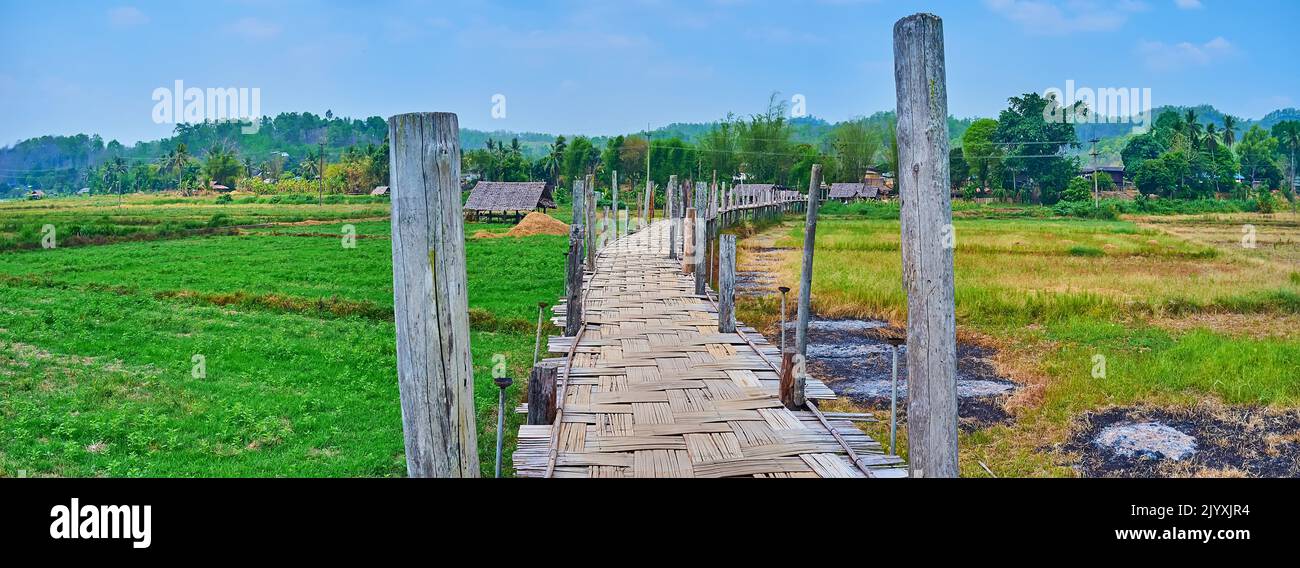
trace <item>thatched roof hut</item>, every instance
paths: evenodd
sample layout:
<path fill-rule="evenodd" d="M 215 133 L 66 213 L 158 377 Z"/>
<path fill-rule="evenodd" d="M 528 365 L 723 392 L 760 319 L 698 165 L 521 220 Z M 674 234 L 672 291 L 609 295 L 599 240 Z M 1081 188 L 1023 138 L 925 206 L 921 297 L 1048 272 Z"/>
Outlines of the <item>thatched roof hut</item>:
<path fill-rule="evenodd" d="M 474 213 L 510 212 L 524 212 L 540 209 L 556 208 L 548 183 L 542 181 L 532 182 L 506 182 L 478 181 L 474 187 L 463 209 Z"/>
<path fill-rule="evenodd" d="M 829 191 L 828 198 L 845 201 L 865 199 L 876 199 L 879 195 L 880 186 L 861 182 L 854 182 L 850 183 L 832 183 Z"/>

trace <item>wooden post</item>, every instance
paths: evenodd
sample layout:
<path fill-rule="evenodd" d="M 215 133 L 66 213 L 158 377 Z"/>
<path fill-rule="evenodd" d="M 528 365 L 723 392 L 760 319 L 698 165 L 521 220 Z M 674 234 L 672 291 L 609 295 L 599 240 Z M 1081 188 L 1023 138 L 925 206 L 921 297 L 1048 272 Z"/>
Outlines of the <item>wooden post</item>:
<path fill-rule="evenodd" d="M 901 245 L 904 287 L 908 298 L 907 338 L 909 471 L 913 477 L 956 477 L 958 473 L 955 316 L 947 106 L 943 30 L 941 18 L 930 14 L 916 14 L 900 20 L 894 26 L 895 75 L 897 94 L 898 187 L 901 206 Z"/>
<path fill-rule="evenodd" d="M 697 256 L 696 245 L 697 232 L 695 229 L 697 214 L 697 210 L 693 207 L 687 207 L 684 212 L 684 216 L 682 220 L 683 250 L 682 270 L 686 274 L 693 274 L 696 267 L 696 260 Z"/>
<path fill-rule="evenodd" d="M 528 402 L 527 425 L 549 425 L 554 423 L 556 412 L 556 388 L 558 369 L 555 365 L 539 365 L 532 368 L 528 383 Z"/>
<path fill-rule="evenodd" d="M 736 249 L 736 236 L 724 234 L 720 238 L 720 261 L 719 294 L 718 312 L 720 333 L 734 333 L 736 329 L 735 312 Z"/>
<path fill-rule="evenodd" d="M 645 208 L 646 213 L 644 217 L 647 224 L 653 222 L 654 218 L 655 205 L 654 194 L 654 184 L 651 179 L 647 178 L 646 185 Z"/>
<path fill-rule="evenodd" d="M 817 199 L 816 188 L 820 186 L 821 176 L 821 164 L 813 164 L 811 170 L 810 188 L 806 218 L 805 234 L 798 306 L 796 337 L 796 353 L 806 358 L 808 337 L 807 330 L 811 315 L 811 295 L 816 226 L 819 200 Z"/>
<path fill-rule="evenodd" d="M 676 243 L 678 228 L 676 219 L 674 213 L 674 205 L 677 181 L 677 175 L 670 175 L 665 197 L 665 217 L 669 222 L 669 241 L 668 258 L 676 260 Z"/>
<path fill-rule="evenodd" d="M 566 278 L 567 298 L 565 335 L 571 337 L 576 336 L 581 326 L 582 309 L 583 258 L 581 253 L 584 241 L 583 228 L 576 224 L 571 226 L 569 241 L 569 252 L 567 256 Z"/>
<path fill-rule="evenodd" d="M 782 364 L 779 382 L 779 397 L 782 403 L 790 410 L 802 410 L 806 405 L 806 395 L 805 391 L 806 381 L 806 375 L 801 365 L 795 365 L 796 359 L 802 359 L 801 355 L 789 351 L 782 353 Z"/>
<path fill-rule="evenodd" d="M 596 210 L 597 204 L 594 175 L 587 174 L 584 194 L 586 199 L 584 210 L 586 218 L 584 222 L 585 258 L 586 269 L 593 272 L 595 268 L 596 244 L 596 235 L 597 231 L 596 220 Z"/>
<path fill-rule="evenodd" d="M 585 211 L 586 201 L 584 180 L 573 180 L 572 203 L 572 221 L 571 226 L 582 228 L 585 232 L 585 225 L 586 215 Z M 579 255 L 585 254 L 579 250 Z"/>
<path fill-rule="evenodd" d="M 618 173 L 615 169 L 612 173 L 612 192 L 611 197 L 612 205 L 611 209 L 614 213 L 614 223 L 613 232 L 615 237 L 621 234 L 618 223 L 618 213 L 619 209 L 618 204 Z"/>
<path fill-rule="evenodd" d="M 690 229 L 693 233 L 693 257 L 694 265 L 693 269 L 695 290 L 695 295 L 705 296 L 706 272 L 706 267 L 708 248 L 707 220 L 709 216 L 709 192 L 708 185 L 704 182 L 696 182 L 695 187 L 695 217 L 691 220 Z"/>
<path fill-rule="evenodd" d="M 409 113 L 389 118 L 393 277 L 399 391 L 408 474 L 412 477 L 478 477 L 480 473 L 476 429 L 467 299 L 467 282 L 460 184 L 460 147 L 457 115 L 450 113 Z"/>

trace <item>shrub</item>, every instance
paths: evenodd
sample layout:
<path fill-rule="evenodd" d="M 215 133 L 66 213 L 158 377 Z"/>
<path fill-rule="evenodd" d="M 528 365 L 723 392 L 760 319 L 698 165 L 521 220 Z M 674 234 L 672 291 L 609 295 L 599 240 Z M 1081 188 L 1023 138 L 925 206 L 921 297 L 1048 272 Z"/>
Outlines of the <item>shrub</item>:
<path fill-rule="evenodd" d="M 1069 248 L 1068 252 L 1071 256 L 1090 257 L 1097 257 L 1104 256 L 1104 251 L 1101 249 L 1096 247 L 1084 245 L 1074 245 Z"/>

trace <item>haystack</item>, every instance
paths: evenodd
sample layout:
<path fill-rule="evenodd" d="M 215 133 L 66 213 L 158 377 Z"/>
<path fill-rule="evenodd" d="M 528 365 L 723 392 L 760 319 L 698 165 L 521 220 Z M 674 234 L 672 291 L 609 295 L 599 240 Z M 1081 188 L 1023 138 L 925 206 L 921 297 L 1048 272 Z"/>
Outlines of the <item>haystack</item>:
<path fill-rule="evenodd" d="M 569 235 L 570 226 L 544 213 L 538 212 L 529 212 L 516 226 L 504 233 L 495 233 L 487 231 L 479 231 L 474 234 L 473 238 L 499 238 L 508 236 L 513 237 L 522 237 L 538 235 Z"/>
<path fill-rule="evenodd" d="M 510 236 L 519 237 L 538 235 L 569 235 L 570 226 L 544 213 L 538 212 L 529 212 L 522 221 L 505 234 Z"/>

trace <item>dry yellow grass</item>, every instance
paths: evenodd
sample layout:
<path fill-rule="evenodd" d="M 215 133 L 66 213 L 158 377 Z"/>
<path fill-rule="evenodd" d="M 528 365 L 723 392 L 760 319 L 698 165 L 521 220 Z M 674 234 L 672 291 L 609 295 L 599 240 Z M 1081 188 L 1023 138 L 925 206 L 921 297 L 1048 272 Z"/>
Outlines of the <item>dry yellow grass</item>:
<path fill-rule="evenodd" d="M 1074 457 L 1061 449 L 1081 412 L 1112 406 L 1139 404 L 1185 406 L 1226 401 L 1290 407 L 1300 398 L 1294 356 L 1300 356 L 1299 326 L 1300 267 L 1290 261 L 1300 236 L 1294 216 L 1235 215 L 1200 217 L 1183 225 L 1178 218 L 1140 219 L 1140 223 L 1047 219 L 956 219 L 956 307 L 961 338 L 997 348 L 993 362 L 999 373 L 1023 385 L 1006 403 L 1016 422 L 962 435 L 961 474 L 987 477 L 981 462 L 999 476 L 1071 476 Z M 829 218 L 819 223 L 814 275 L 814 310 L 821 316 L 873 318 L 904 325 L 906 299 L 902 291 L 897 221 Z M 753 269 L 746 247 L 786 249 L 775 269 L 777 281 L 797 291 L 803 225 L 792 223 L 765 231 L 745 242 L 738 260 L 742 269 Z M 759 299 L 741 302 L 739 316 L 761 329 L 775 320 L 776 302 Z M 1231 229 L 1254 220 L 1261 249 L 1234 250 Z M 1089 377 L 1089 358 L 1103 352 L 1110 363 L 1111 377 L 1100 381 Z M 862 426 L 877 439 L 887 439 L 887 424 Z M 1225 470 L 1169 472 L 1178 475 L 1234 475 Z"/>

